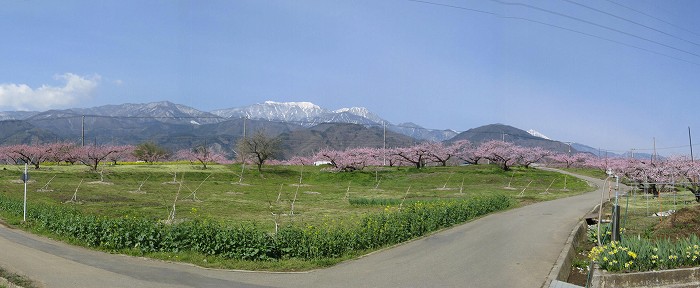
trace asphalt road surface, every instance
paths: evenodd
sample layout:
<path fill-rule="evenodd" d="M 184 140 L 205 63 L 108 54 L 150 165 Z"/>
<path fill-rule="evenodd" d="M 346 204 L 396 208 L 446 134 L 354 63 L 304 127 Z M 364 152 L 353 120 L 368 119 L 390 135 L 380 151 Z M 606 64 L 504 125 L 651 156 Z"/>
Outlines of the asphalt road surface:
<path fill-rule="evenodd" d="M 0 266 L 34 280 L 47 287 L 276 287 L 529 287 L 541 287 L 562 249 L 572 229 L 581 218 L 600 201 L 601 190 L 577 196 L 529 205 L 524 207 L 493 214 L 429 236 L 325 269 L 301 273 L 274 273 L 219 270 L 202 268 L 187 264 L 174 263 L 129 256 L 108 254 L 68 245 L 0 225 Z M 603 181 L 585 177 L 591 184 L 603 188 Z"/>

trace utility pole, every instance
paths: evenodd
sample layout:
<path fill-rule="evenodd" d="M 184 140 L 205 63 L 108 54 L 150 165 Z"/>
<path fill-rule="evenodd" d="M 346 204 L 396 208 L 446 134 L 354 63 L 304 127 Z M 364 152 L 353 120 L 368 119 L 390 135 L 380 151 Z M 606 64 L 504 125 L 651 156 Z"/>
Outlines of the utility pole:
<path fill-rule="evenodd" d="M 385 121 L 381 122 L 383 123 L 383 166 L 386 166 L 386 123 Z M 691 148 L 692 150 L 692 147 Z"/>
<path fill-rule="evenodd" d="M 82 115 L 81 124 L 81 146 L 85 146 L 85 115 Z"/>
<path fill-rule="evenodd" d="M 689 125 L 688 129 L 688 133 L 689 137 L 690 148 L 691 162 L 694 162 L 693 151 L 692 138 L 691 133 L 691 129 Z"/>
<path fill-rule="evenodd" d="M 246 116 L 248 115 L 244 116 L 243 121 L 243 137 L 245 140 L 246 136 L 246 124 L 248 117 Z"/>
<path fill-rule="evenodd" d="M 27 208 L 27 183 L 29 179 L 27 168 L 28 164 L 29 163 L 25 162 L 24 173 L 22 176 L 22 179 L 24 183 L 24 187 L 23 216 L 23 222 L 26 222 Z"/>
<path fill-rule="evenodd" d="M 655 137 L 653 137 L 653 148 L 652 163 L 656 160 L 657 156 L 656 148 L 656 144 Z"/>

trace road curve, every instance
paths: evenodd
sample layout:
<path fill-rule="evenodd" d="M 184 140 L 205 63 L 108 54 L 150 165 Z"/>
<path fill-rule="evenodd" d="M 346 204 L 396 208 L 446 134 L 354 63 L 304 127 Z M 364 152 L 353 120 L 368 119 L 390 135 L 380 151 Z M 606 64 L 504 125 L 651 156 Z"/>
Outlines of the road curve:
<path fill-rule="evenodd" d="M 285 287 L 540 287 L 554 264 L 575 224 L 600 200 L 601 188 L 596 191 L 572 197 L 534 204 L 490 215 L 476 220 L 414 241 L 325 269 L 301 273 L 281 273 L 249 272 L 207 269 L 187 264 L 173 263 L 136 257 L 109 254 L 72 246 L 0 225 L 0 266 L 33 279 L 48 287 Z M 602 180 L 578 176 L 602 188 Z"/>

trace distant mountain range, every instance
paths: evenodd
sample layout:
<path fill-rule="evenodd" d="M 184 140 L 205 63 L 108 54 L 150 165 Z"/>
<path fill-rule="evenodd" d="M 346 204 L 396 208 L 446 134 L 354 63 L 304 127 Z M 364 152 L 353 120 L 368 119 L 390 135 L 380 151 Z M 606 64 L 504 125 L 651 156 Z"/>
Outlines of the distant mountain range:
<path fill-rule="evenodd" d="M 205 112 L 186 106 L 165 101 L 156 103 L 111 105 L 89 108 L 79 108 L 38 112 L 0 112 L 0 144 L 36 143 L 62 141 L 91 144 L 135 144 L 151 141 L 166 147 L 173 151 L 203 145 L 212 146 L 216 149 L 232 156 L 235 143 L 246 133 L 262 130 L 269 135 L 282 137 L 284 144 L 284 156 L 307 155 L 326 147 L 337 149 L 365 146 L 383 147 L 385 139 L 387 147 L 398 147 L 412 145 L 422 140 L 390 130 L 399 126 L 390 124 L 364 108 L 347 108 L 330 111 L 308 102 L 291 102 L 287 103 L 269 102 L 244 107 Z M 430 135 L 432 130 L 412 125 L 409 129 L 413 135 Z M 449 133 L 439 132 L 434 134 L 446 138 Z M 384 125 L 387 129 L 385 136 Z"/>
<path fill-rule="evenodd" d="M 349 123 L 363 125 L 369 127 L 373 126 L 382 128 L 386 125 L 386 129 L 406 135 L 416 139 L 434 141 L 443 141 L 451 138 L 458 133 L 452 130 L 443 130 L 427 129 L 412 123 L 393 124 L 385 120 L 363 107 L 359 107 L 343 108 L 335 110 L 327 110 L 309 102 L 280 102 L 266 101 L 266 102 L 243 107 L 217 110 L 210 112 L 223 118 L 243 118 L 273 121 L 278 121 L 295 123 L 305 127 L 311 127 L 321 123 Z"/>
<path fill-rule="evenodd" d="M 503 124 L 492 124 L 479 127 L 460 133 L 447 129 L 443 130 L 427 129 L 413 123 L 392 124 L 363 107 L 356 107 L 328 110 L 308 102 L 275 102 L 269 101 L 244 107 L 224 109 L 206 112 L 186 106 L 165 101 L 153 103 L 110 105 L 88 108 L 79 108 L 38 112 L 20 112 L 16 111 L 0 112 L 0 144 L 6 144 L 68 141 L 79 143 L 83 141 L 87 144 L 135 144 L 152 141 L 174 150 L 189 148 L 200 145 L 212 146 L 222 152 L 232 155 L 236 141 L 246 133 L 261 130 L 270 135 L 282 137 L 285 158 L 295 155 L 308 155 L 322 148 L 343 149 L 351 147 L 384 147 L 397 147 L 408 146 L 423 141 L 441 141 L 452 142 L 465 139 L 477 144 L 490 140 L 504 140 L 523 146 L 538 146 L 558 152 L 578 151 L 592 153 L 595 149 L 576 143 L 568 144 L 552 140 L 534 130 L 526 131 Z"/>
<path fill-rule="evenodd" d="M 541 147 L 551 151 L 566 153 L 570 152 L 578 152 L 565 143 L 544 138 L 536 134 L 507 125 L 501 124 L 490 124 L 481 127 L 473 128 L 459 134 L 447 141 L 450 143 L 462 140 L 467 140 L 477 145 L 490 140 L 498 140 L 510 142 L 520 146 L 529 147 Z"/>

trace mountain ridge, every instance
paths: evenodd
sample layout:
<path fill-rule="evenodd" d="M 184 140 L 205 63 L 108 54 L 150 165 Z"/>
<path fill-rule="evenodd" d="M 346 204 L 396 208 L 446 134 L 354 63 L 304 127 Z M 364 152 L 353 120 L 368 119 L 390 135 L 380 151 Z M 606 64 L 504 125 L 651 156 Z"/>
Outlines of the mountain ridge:
<path fill-rule="evenodd" d="M 398 133 L 394 137 L 398 146 L 419 141 L 442 141 L 453 142 L 464 138 L 476 144 L 489 140 L 504 140 L 524 146 L 538 145 L 555 151 L 566 152 L 574 145 L 555 141 L 532 129 L 528 131 L 502 124 L 490 124 L 470 129 L 461 133 L 448 129 L 440 130 L 424 128 L 412 122 L 392 124 L 363 107 L 342 108 L 333 110 L 323 108 L 310 102 L 281 102 L 267 101 L 243 107 L 216 110 L 208 112 L 166 101 L 139 104 L 129 103 L 117 105 L 106 105 L 88 108 L 77 108 L 39 112 L 33 111 L 12 111 L 0 112 L 0 119 L 11 118 L 29 123 L 24 129 L 33 131 L 29 134 L 18 133 L 16 128 L 8 128 L 15 142 L 25 141 L 29 137 L 35 139 L 57 139 L 62 138 L 72 141 L 82 138 L 83 128 L 87 134 L 83 141 L 122 143 L 151 140 L 160 141 L 174 137 L 179 137 L 181 144 L 171 144 L 175 148 L 182 148 L 208 137 L 222 147 L 235 144 L 235 139 L 241 137 L 247 125 L 250 132 L 256 129 L 266 130 L 276 136 L 284 134 L 301 142 L 303 137 L 297 134 L 306 129 L 318 130 L 319 125 L 326 123 L 344 124 L 354 124 L 360 126 L 343 126 L 349 135 L 377 135 L 371 133 L 359 132 L 360 128 L 380 130 L 385 129 L 387 134 Z M 346 148 L 354 145 L 333 143 L 324 143 L 329 147 Z M 308 143 L 301 143 L 290 146 L 317 147 Z M 320 144 L 319 135 L 308 135 Z M 356 143 L 361 137 L 354 140 L 342 139 L 347 143 Z M 367 139 L 368 143 L 379 140 L 373 138 Z M 591 153 L 589 148 L 580 151 Z M 17 123 L 7 126 L 16 127 Z"/>
<path fill-rule="evenodd" d="M 295 123 L 306 127 L 310 127 L 322 123 L 348 123 L 364 125 L 368 127 L 384 127 L 388 130 L 406 135 L 418 139 L 430 141 L 444 141 L 456 135 L 455 131 L 448 129 L 441 130 L 435 129 L 429 129 L 413 124 L 409 127 L 405 127 L 401 124 L 393 124 L 385 120 L 365 107 L 351 107 L 332 110 L 323 108 L 310 102 L 283 102 L 267 101 L 247 106 L 213 110 L 209 112 L 203 111 L 187 106 L 166 101 L 159 102 L 114 104 L 85 108 L 56 109 L 38 112 L 24 112 L 12 111 L 0 112 L 0 120 L 31 120 L 46 119 L 54 117 L 77 117 L 88 116 L 138 118 L 160 118 L 159 121 L 169 123 L 198 125 L 216 123 L 237 118 L 242 118 Z"/>
<path fill-rule="evenodd" d="M 508 125 L 498 123 L 494 124 L 490 124 L 470 129 L 459 134 L 447 141 L 449 144 L 461 140 L 467 140 L 476 145 L 493 140 L 497 140 L 509 142 L 525 147 L 541 147 L 548 150 L 563 153 L 568 152 L 571 147 L 567 144 L 562 142 L 535 136 L 527 131 Z"/>

